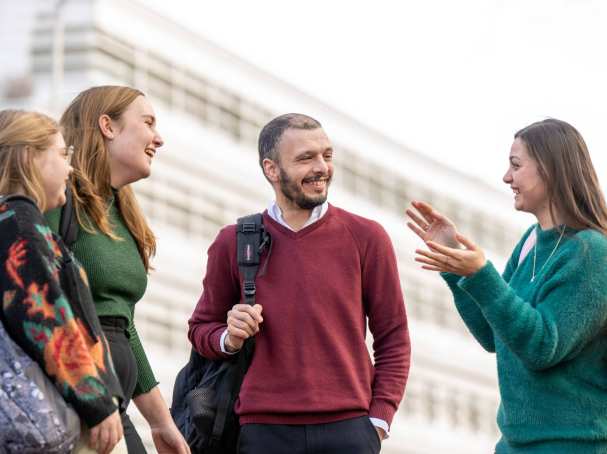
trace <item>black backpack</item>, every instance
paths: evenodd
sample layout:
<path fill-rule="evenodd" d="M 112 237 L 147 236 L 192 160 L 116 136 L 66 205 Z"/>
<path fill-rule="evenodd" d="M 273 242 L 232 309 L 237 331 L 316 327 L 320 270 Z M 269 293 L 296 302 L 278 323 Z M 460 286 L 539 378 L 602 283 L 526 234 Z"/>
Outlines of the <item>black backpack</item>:
<path fill-rule="evenodd" d="M 254 353 L 255 338 L 248 338 L 240 352 L 225 360 L 208 360 L 192 349 L 189 361 L 178 374 L 175 381 L 171 409 L 173 419 L 194 453 L 201 454 L 236 454 L 239 431 L 239 422 L 234 410 L 234 405 L 239 393 L 241 385 Z M 271 238 L 264 228 L 261 214 L 254 214 L 237 220 L 237 254 L 239 270 L 243 280 L 244 303 L 254 305 L 256 292 L 255 279 L 259 267 L 261 254 L 266 246 L 271 245 Z"/>

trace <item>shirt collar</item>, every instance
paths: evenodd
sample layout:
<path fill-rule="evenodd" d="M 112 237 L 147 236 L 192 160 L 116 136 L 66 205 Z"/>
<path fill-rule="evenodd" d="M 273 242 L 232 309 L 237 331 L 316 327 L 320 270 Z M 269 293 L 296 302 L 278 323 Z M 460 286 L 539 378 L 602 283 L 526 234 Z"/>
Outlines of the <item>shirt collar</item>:
<path fill-rule="evenodd" d="M 310 214 L 310 217 L 302 227 L 302 229 L 318 221 L 325 215 L 328 210 L 329 203 L 326 200 L 324 203 L 313 208 Z M 274 199 L 268 208 L 268 215 L 274 220 L 285 227 L 292 231 L 294 231 L 285 221 L 282 215 L 282 211 Z"/>

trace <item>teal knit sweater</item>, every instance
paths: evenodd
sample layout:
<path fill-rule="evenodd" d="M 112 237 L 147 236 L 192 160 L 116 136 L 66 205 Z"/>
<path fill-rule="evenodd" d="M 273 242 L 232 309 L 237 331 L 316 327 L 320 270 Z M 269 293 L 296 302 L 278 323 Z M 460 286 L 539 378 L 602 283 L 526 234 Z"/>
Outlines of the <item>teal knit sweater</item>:
<path fill-rule="evenodd" d="M 149 391 L 158 384 L 153 373 L 134 324 L 134 316 L 135 304 L 143 297 L 147 284 L 147 275 L 134 239 L 128 230 L 115 204 L 111 200 L 108 213 L 114 233 L 121 239 L 116 241 L 101 233 L 91 234 L 80 227 L 77 239 L 72 249 L 74 254 L 84 267 L 87 273 L 98 316 L 113 316 L 124 317 L 128 322 L 129 342 L 137 364 L 138 376 L 134 397 Z M 60 210 L 56 209 L 45 214 L 53 231 L 58 232 Z"/>
<path fill-rule="evenodd" d="M 518 265 L 521 248 L 534 226 L 525 233 L 514 251 L 501 277 L 490 261 L 473 276 L 463 277 L 447 273 L 442 274 L 454 295 L 456 307 L 470 331 L 485 349 L 496 354 L 501 400 L 497 420 L 503 436 L 496 448 L 496 454 L 576 454 L 607 453 L 607 295 L 607 237 L 595 231 L 567 229 L 558 248 L 547 263 L 547 259 L 555 246 L 560 233 L 555 229 L 543 231 L 537 225 L 536 278 L 531 282 L 534 250 Z"/>

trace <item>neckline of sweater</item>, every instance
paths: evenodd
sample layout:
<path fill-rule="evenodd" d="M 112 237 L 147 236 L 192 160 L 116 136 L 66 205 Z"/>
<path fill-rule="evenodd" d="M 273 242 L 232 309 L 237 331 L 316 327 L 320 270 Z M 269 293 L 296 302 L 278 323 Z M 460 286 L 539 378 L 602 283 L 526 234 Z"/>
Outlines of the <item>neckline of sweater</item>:
<path fill-rule="evenodd" d="M 563 241 L 572 236 L 576 234 L 578 230 L 568 226 L 562 224 L 546 229 L 542 229 L 538 222 L 535 226 L 535 232 L 538 245 L 543 245 L 549 243 L 551 244 L 558 240 L 562 232 L 562 228 L 565 228 L 562 239 Z"/>
<path fill-rule="evenodd" d="M 264 211 L 264 222 L 268 221 L 275 229 L 288 236 L 294 238 L 299 238 L 306 235 L 320 227 L 326 223 L 328 219 L 332 217 L 334 211 L 334 207 L 330 204 L 329 205 L 326 214 L 321 218 L 317 221 L 301 229 L 296 232 L 289 229 L 273 219 L 269 214 L 267 210 Z"/>

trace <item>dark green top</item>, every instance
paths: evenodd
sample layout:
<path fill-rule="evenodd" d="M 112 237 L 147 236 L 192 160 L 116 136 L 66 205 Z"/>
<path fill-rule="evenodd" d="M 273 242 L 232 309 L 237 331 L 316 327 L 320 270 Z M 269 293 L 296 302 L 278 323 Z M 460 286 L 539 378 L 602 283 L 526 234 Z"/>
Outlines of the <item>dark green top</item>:
<path fill-rule="evenodd" d="M 76 241 L 72 248 L 75 255 L 82 264 L 87 272 L 98 316 L 121 316 L 128 320 L 128 332 L 130 345 L 137 363 L 138 378 L 134 396 L 148 392 L 158 384 L 145 353 L 134 324 L 134 314 L 135 304 L 143 297 L 147 284 L 147 274 L 137 248 L 136 242 L 128 230 L 112 198 L 108 210 L 109 220 L 115 234 L 121 240 L 114 240 L 102 233 L 91 234 L 80 227 Z M 60 216 L 60 209 L 49 211 L 46 216 L 52 229 L 57 233 Z"/>
<path fill-rule="evenodd" d="M 553 256 L 547 261 L 558 240 L 559 233 L 555 228 L 543 231 L 537 226 L 536 277 L 531 283 L 534 249 L 530 251 L 519 266 L 519 255 L 524 243 L 534 226 L 527 231 L 515 249 L 501 277 L 490 262 L 473 275 L 466 278 L 447 273 L 442 274 L 454 294 L 457 308 L 470 331 L 486 350 L 496 353 L 501 402 L 498 414 L 498 424 L 503 435 L 496 448 L 496 454 L 546 454 L 561 453 L 574 454 L 607 453 L 607 302 L 607 237 L 593 230 L 567 230 Z"/>

